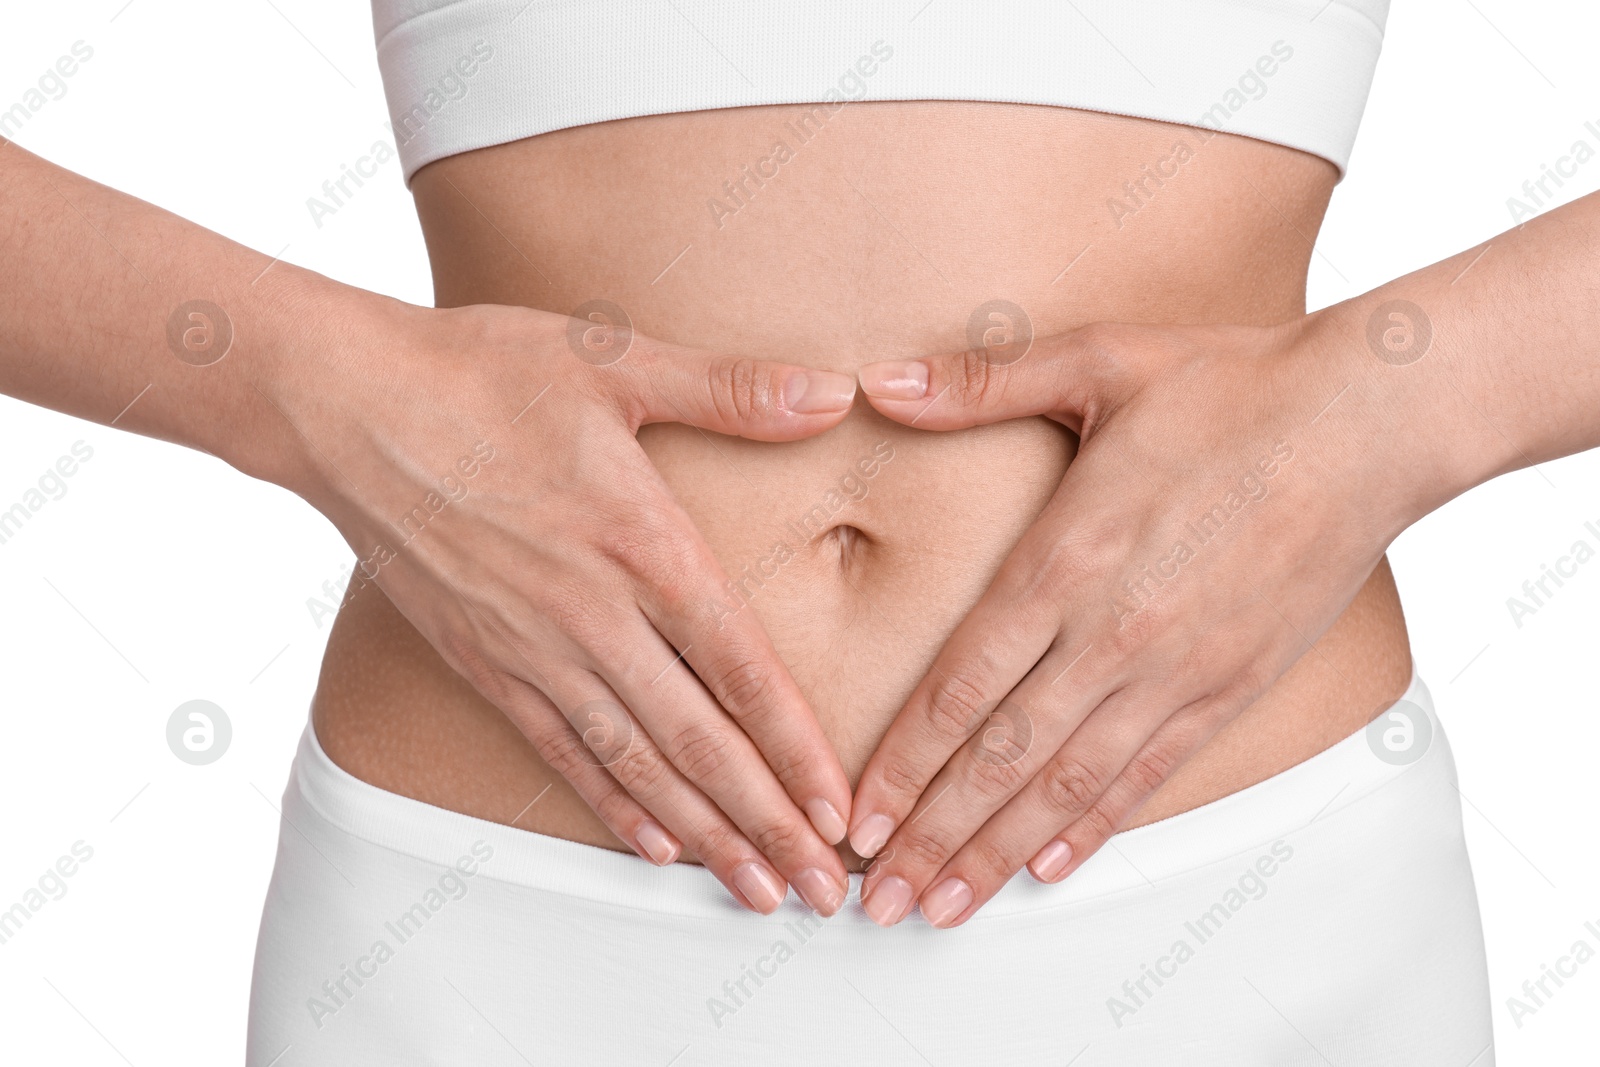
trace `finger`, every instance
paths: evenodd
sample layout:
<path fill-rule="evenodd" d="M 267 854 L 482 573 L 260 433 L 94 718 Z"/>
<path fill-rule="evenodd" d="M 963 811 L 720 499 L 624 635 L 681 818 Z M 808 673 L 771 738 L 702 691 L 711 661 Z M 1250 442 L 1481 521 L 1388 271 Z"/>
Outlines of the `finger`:
<path fill-rule="evenodd" d="M 857 370 L 862 391 L 875 409 L 891 419 L 929 430 L 951 430 L 1027 416 L 1049 415 L 1078 430 L 1086 415 L 1114 405 L 1131 393 L 1139 378 L 1131 346 L 1118 343 L 1116 327 L 1096 324 L 1036 342 L 1019 353 L 1014 346 L 972 349 L 911 360 L 870 363 Z"/>
<path fill-rule="evenodd" d="M 1214 696 L 1195 701 L 1170 717 L 1141 747 L 1103 793 L 1082 815 L 1040 847 L 1028 862 L 1030 873 L 1039 881 L 1053 884 L 1066 878 L 1099 850 L 1180 765 L 1201 748 L 1217 731 L 1240 711 L 1240 701 L 1227 696 Z"/>
<path fill-rule="evenodd" d="M 1219 712 L 1223 702 L 1211 697 L 1196 701 L 1165 718 L 1170 701 L 1157 696 L 1139 703 L 1109 701 L 1098 708 L 1024 790 L 996 815 L 961 849 L 920 900 L 925 918 L 940 929 L 963 925 L 1027 863 L 1037 880 L 1059 882 L 1110 839 L 1177 768 L 1205 743 L 1224 719 Z"/>
<path fill-rule="evenodd" d="M 963 843 L 919 898 L 924 915 L 933 926 L 947 928 L 965 922 L 1066 826 L 1080 819 L 1098 819 L 1109 812 L 1102 807 L 1112 784 L 1159 771 L 1152 760 L 1166 751 L 1170 736 L 1141 756 L 1169 713 L 1170 701 L 1160 694 L 1141 694 L 1127 687 L 1101 703 L 1042 765 L 1024 788 Z M 1108 838 L 1115 826 L 1101 828 Z"/>
<path fill-rule="evenodd" d="M 676 862 L 682 853 L 682 843 L 632 797 L 604 767 L 592 757 L 582 739 L 558 710 L 537 688 L 527 686 L 516 713 L 506 712 L 534 745 L 542 759 L 567 781 L 612 832 L 640 856 L 661 867 Z"/>
<path fill-rule="evenodd" d="M 814 435 L 841 422 L 853 404 L 856 386 L 855 377 L 835 372 L 676 346 L 636 337 L 628 358 L 608 369 L 607 392 L 621 406 L 632 427 L 659 422 L 678 422 L 721 433 L 772 442 L 790 441 Z"/>
<path fill-rule="evenodd" d="M 543 761 L 566 780 L 614 834 L 643 858 L 662 866 L 675 862 L 682 853 L 682 843 L 629 794 L 592 753 L 581 733 L 573 727 L 563 712 L 546 694 L 514 673 L 485 668 L 471 672 L 468 679 L 532 743 Z M 540 673 L 519 654 L 519 658 L 543 679 Z"/>
<path fill-rule="evenodd" d="M 790 802 L 769 810 L 799 806 L 823 841 L 832 846 L 843 840 L 851 807 L 851 788 L 837 754 L 753 610 L 727 602 L 725 573 L 708 547 L 693 529 L 692 521 L 663 492 L 656 516 L 639 519 L 646 526 L 628 562 L 636 581 L 635 600 L 660 637 L 656 638 L 668 656 L 653 662 L 649 677 L 634 686 L 641 709 L 655 702 L 650 695 L 662 673 L 680 649 L 683 662 L 669 669 L 677 682 L 698 678 L 716 706 L 696 687 L 697 706 L 725 713 L 754 747 L 743 745 L 730 751 L 740 757 L 727 766 L 714 768 L 730 776 L 730 788 L 750 789 L 775 777 Z M 711 739 L 687 738 L 698 748 Z"/>
<path fill-rule="evenodd" d="M 1044 768 L 1098 705 L 1115 708 L 1129 703 L 1125 690 L 1101 702 L 1087 692 L 1067 690 L 1057 693 L 1023 684 L 1007 697 L 987 726 L 954 756 L 929 786 L 924 802 L 888 842 L 896 860 L 864 883 L 862 897 L 868 915 L 882 925 L 892 925 L 908 913 L 911 900 L 920 898 L 951 859 Z M 1024 683 L 1058 672 L 1062 656 L 1052 653 Z M 1095 768 L 1116 758 L 1115 752 L 1090 749 L 1084 763 Z M 940 907 L 950 906 L 952 888 L 946 886 L 933 898 Z M 1079 786 L 1098 795 L 1100 783 L 1090 779 Z M 1103 774 L 1109 783 L 1117 764 Z M 1095 744 L 1087 739 L 1080 746 Z"/>
<path fill-rule="evenodd" d="M 843 904 L 848 888 L 846 872 L 837 851 L 819 837 L 803 811 L 794 803 L 755 745 L 733 718 L 726 714 L 666 641 L 652 630 L 634 639 L 636 646 L 653 641 L 659 651 L 644 671 L 625 671 L 608 680 L 624 704 L 632 710 L 652 743 L 698 791 L 704 793 L 814 909 L 829 916 Z"/>
<path fill-rule="evenodd" d="M 1039 540 L 1042 519 L 1014 550 L 991 585 L 947 641 L 870 758 L 858 785 L 851 818 L 850 844 L 859 855 L 870 857 L 878 851 L 907 817 L 951 756 L 987 723 L 1006 697 L 1051 648 L 1061 630 L 1061 608 L 1053 592 L 1031 577 L 1029 542 Z M 1080 652 L 1074 648 L 1064 662 L 1057 653 L 1053 676 L 1062 672 Z M 1044 695 L 1045 707 L 1058 704 L 1062 694 L 1052 691 Z M 1088 693 L 1097 701 L 1104 693 Z"/>
<path fill-rule="evenodd" d="M 563 774 L 587 764 L 604 770 L 635 800 L 652 813 L 747 907 L 766 915 L 780 907 L 787 890 L 785 879 L 770 865 L 760 851 L 709 798 L 679 772 L 609 687 L 598 677 L 554 679 L 556 702 L 577 740 L 565 750 L 553 753 Z"/>
<path fill-rule="evenodd" d="M 957 748 L 1007 699 L 1034 713 L 1058 707 L 1069 692 L 1077 721 L 1120 685 L 1128 654 L 1138 639 L 1135 629 L 1106 634 L 1093 604 L 1081 605 L 1085 590 L 1104 586 L 1107 562 L 1128 558 L 1129 545 L 1141 532 L 1087 518 L 1086 501 L 1102 499 L 1117 486 L 1075 464 L 1069 468 L 1049 503 L 1013 549 L 980 600 L 956 628 L 871 757 L 858 785 L 851 820 L 850 841 L 857 852 L 868 857 L 889 839 Z M 1064 613 L 1076 603 L 1085 626 L 1067 628 Z M 1044 678 L 1032 685 L 1037 694 L 1017 688 L 1030 671 Z M 1040 658 L 1049 654 L 1048 670 Z"/>
<path fill-rule="evenodd" d="M 673 861 L 679 841 L 686 842 L 693 855 L 745 906 L 766 914 L 779 907 L 787 889 L 757 850 L 707 798 L 681 777 L 601 679 L 589 672 L 555 676 L 532 665 L 518 645 L 485 616 L 480 616 L 499 634 L 523 665 L 549 689 L 547 694 L 513 673 L 484 667 L 463 674 L 531 740 L 547 764 L 580 789 L 580 795 L 605 802 L 613 793 L 597 785 L 597 775 L 605 775 L 669 829 L 661 841 L 647 825 L 635 825 L 630 836 L 627 821 L 606 822 L 622 840 L 635 842 L 636 849 L 662 865 Z M 607 821 L 607 812 L 595 807 L 598 816 Z"/>

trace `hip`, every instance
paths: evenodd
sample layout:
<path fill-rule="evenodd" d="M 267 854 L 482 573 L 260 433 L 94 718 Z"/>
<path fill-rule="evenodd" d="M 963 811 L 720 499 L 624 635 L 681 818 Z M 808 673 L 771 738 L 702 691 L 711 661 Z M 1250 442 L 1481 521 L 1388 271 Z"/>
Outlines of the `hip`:
<path fill-rule="evenodd" d="M 1487 969 L 1451 754 L 1425 686 L 1414 677 L 1401 702 L 1317 755 L 1223 799 L 1119 835 L 1063 884 L 1043 885 L 1019 877 L 963 928 L 939 932 L 917 921 L 882 930 L 859 907 L 859 875 L 845 909 L 824 921 L 792 897 L 771 917 L 740 910 L 707 871 L 681 864 L 659 869 L 638 858 L 461 815 L 384 791 L 341 771 L 308 727 L 283 801 L 284 828 L 262 924 L 252 996 L 249 1062 L 256 1065 L 420 1061 L 433 1063 L 608 1062 L 805 1062 L 866 1052 L 882 1062 L 1040 1062 L 1084 1055 L 1083 1063 L 1317 1063 L 1332 1049 L 1342 1063 L 1491 1064 Z"/>
<path fill-rule="evenodd" d="M 906 101 L 851 105 L 799 160 L 729 220 L 690 210 L 796 112 L 786 107 L 737 108 L 604 122 L 451 156 L 421 168 L 413 184 L 441 306 L 495 301 L 567 312 L 601 296 L 619 306 L 640 333 L 667 341 L 848 371 L 868 361 L 956 349 L 1000 325 L 1040 338 L 1090 322 L 1281 322 L 1304 313 L 1305 266 L 1336 172 L 1326 161 L 1254 139 L 1217 134 L 1132 220 L 1110 210 L 1139 161 L 1158 157 L 1196 131 L 1139 119 L 1038 106 Z M 897 426 L 860 403 L 842 424 L 813 439 L 769 445 L 666 424 L 643 427 L 639 441 L 730 576 L 729 609 L 755 613 L 853 779 L 942 645 L 1054 492 L 1074 454 L 1075 438 L 1059 425 L 1037 417 L 939 434 Z M 332 759 L 361 779 L 440 807 L 608 848 L 622 847 L 507 720 L 450 670 L 373 585 L 353 595 L 332 633 L 315 707 L 317 728 Z M 1402 611 L 1385 562 L 1310 653 L 1177 773 L 1137 816 L 1146 822 L 1209 802 L 1300 762 L 1355 730 L 1402 693 L 1412 673 Z M 1271 201 L 1239 193 L 1270 178 Z M 993 156 L 990 145 L 1027 145 L 1027 153 Z M 983 314 L 1001 297 L 1011 317 Z M 630 160 L 629 181 L 615 180 L 621 159 Z"/>
<path fill-rule="evenodd" d="M 373 584 L 354 593 L 334 625 L 313 710 L 316 728 L 330 759 L 357 778 L 397 794 L 470 816 L 605 848 L 626 849 L 507 719 L 442 660 Z M 882 546 L 839 529 L 809 544 L 795 534 L 797 556 L 782 566 L 735 567 L 723 559 L 730 574 L 744 575 L 736 610 L 755 611 L 832 742 L 853 784 L 895 715 L 1003 557 L 1004 546 L 980 560 L 929 551 L 882 569 Z M 1226 796 L 1304 761 L 1360 728 L 1404 692 L 1412 671 L 1403 617 L 1387 561 L 1382 561 L 1354 601 L 1319 641 L 1262 696 L 1185 763 L 1133 816 L 1130 827 L 1156 821 Z M 893 463 L 877 477 L 891 478 Z"/>

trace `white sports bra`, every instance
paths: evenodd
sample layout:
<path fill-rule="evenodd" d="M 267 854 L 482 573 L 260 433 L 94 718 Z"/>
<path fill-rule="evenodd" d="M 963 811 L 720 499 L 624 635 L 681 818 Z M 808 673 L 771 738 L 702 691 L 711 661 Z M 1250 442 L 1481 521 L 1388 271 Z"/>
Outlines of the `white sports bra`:
<path fill-rule="evenodd" d="M 372 0 L 378 59 L 406 183 L 428 161 L 573 126 L 646 115 L 769 104 L 841 105 L 852 100 L 955 100 L 1045 104 L 1149 118 L 1240 134 L 1301 149 L 1332 161 L 1344 173 L 1382 42 L 1389 0 L 804 0 Z M 996 145 L 996 152 L 1025 151 L 1025 146 Z"/>

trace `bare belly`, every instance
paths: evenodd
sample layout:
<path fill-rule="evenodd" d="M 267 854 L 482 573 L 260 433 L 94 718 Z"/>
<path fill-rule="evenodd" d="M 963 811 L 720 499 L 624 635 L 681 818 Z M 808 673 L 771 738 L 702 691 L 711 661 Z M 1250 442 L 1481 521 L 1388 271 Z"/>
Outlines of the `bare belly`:
<path fill-rule="evenodd" d="M 984 302 L 1002 298 L 1026 309 L 1039 336 L 1093 321 L 1274 323 L 1303 313 L 1306 266 L 1336 173 L 1326 161 L 1262 142 L 1130 118 L 1024 105 L 920 102 L 849 104 L 834 114 L 797 107 L 747 108 L 633 119 L 574 129 L 450 157 L 422 169 L 413 184 L 441 307 L 492 301 L 566 312 L 599 298 L 624 307 L 637 330 L 663 340 L 848 371 L 870 361 L 966 348 L 969 317 Z M 645 427 L 639 438 L 736 583 L 729 598 L 761 619 L 854 781 L 896 712 L 1054 489 L 1075 452 L 1072 434 L 1041 418 L 935 434 L 892 424 L 860 402 L 842 426 L 809 441 L 765 445 L 673 425 Z M 369 585 L 344 608 L 332 631 L 313 712 L 317 732 L 332 759 L 362 780 L 451 810 L 603 847 L 625 849 L 493 707 L 452 672 L 378 591 Z M 1385 561 L 1317 647 L 1182 768 L 1134 817 L 1137 825 L 1222 797 L 1300 762 L 1362 726 L 1404 691 L 1412 666 L 1398 598 Z"/>

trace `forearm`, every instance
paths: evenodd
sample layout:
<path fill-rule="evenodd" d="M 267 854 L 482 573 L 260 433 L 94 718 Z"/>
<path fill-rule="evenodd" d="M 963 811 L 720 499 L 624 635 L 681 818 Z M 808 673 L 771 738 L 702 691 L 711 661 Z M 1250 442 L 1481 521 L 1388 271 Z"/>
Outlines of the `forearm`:
<path fill-rule="evenodd" d="M 76 416 L 206 451 L 253 475 L 288 484 L 306 467 L 306 444 L 279 399 L 291 379 L 303 390 L 332 360 L 356 358 L 376 313 L 392 301 L 277 261 L 152 205 L 62 169 L 12 144 L 0 143 L 0 365 L 0 392 Z"/>
<path fill-rule="evenodd" d="M 1453 497 L 1500 474 L 1600 446 L 1600 192 L 1557 209 L 1471 249 L 1311 316 L 1308 335 L 1332 342 L 1318 347 L 1342 363 L 1353 389 L 1327 412 L 1339 422 L 1338 404 L 1360 407 L 1354 425 L 1364 426 L 1374 442 L 1391 442 L 1385 458 L 1412 471 L 1397 522 L 1405 526 Z M 1423 314 L 1416 323 L 1388 317 L 1386 304 L 1397 300 L 1411 301 Z M 1395 328 L 1393 347 L 1383 343 L 1384 329 Z M 1424 325 L 1431 337 L 1421 344 Z"/>
<path fill-rule="evenodd" d="M 0 286 L 10 298 L 0 313 L 0 392 L 215 453 L 240 469 L 291 488 L 319 509 L 359 553 L 359 568 L 444 660 L 502 712 L 620 838 L 657 863 L 674 863 L 686 847 L 753 910 L 774 912 L 792 882 L 825 915 L 841 907 L 849 884 L 834 844 L 844 836 L 850 784 L 820 727 L 753 612 L 717 618 L 729 579 L 636 440 L 641 424 L 673 421 L 771 442 L 812 437 L 847 417 L 855 382 L 843 375 L 662 344 L 627 332 L 620 352 L 575 338 L 576 319 L 530 308 L 484 304 L 435 311 L 385 299 L 286 266 L 0 142 Z M 199 298 L 223 310 L 234 332 L 231 350 L 190 352 L 180 334 L 205 322 L 170 324 L 174 309 Z"/>

